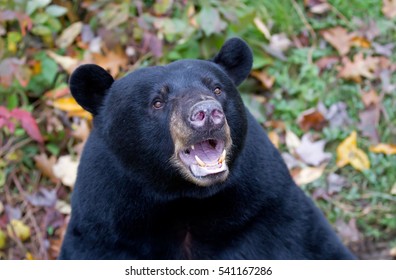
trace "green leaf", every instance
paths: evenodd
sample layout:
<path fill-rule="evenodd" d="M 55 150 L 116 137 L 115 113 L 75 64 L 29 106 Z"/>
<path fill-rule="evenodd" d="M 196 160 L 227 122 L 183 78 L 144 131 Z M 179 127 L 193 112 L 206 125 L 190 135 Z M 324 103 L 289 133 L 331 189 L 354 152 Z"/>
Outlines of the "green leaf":
<path fill-rule="evenodd" d="M 26 13 L 29 15 L 33 14 L 38 8 L 42 8 L 48 6 L 51 2 L 51 0 L 31 0 L 27 2 Z"/>
<path fill-rule="evenodd" d="M 210 7 L 203 7 L 203 8 L 199 14 L 198 18 L 200 26 L 206 35 L 209 36 L 213 34 L 219 33 L 224 30 L 227 26 L 227 25 L 221 18 L 219 13 L 217 9 Z"/>
<path fill-rule="evenodd" d="M 56 156 L 59 155 L 60 151 L 60 150 L 59 146 L 53 143 L 50 143 L 46 145 L 46 149 L 52 154 Z"/>
<path fill-rule="evenodd" d="M 33 34 L 40 36 L 44 36 L 51 35 L 52 32 L 50 28 L 46 26 L 42 25 L 39 25 L 34 27 L 33 26 L 32 30 L 31 30 Z"/>
<path fill-rule="evenodd" d="M 59 17 L 65 15 L 67 12 L 67 8 L 57 5 L 49 5 L 45 10 L 46 13 L 54 17 Z"/>

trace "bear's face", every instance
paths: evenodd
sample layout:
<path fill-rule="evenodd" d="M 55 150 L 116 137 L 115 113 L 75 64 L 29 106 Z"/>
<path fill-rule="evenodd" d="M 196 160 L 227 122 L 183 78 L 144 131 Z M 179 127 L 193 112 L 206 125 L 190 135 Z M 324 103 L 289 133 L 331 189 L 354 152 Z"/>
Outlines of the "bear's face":
<path fill-rule="evenodd" d="M 129 167 L 139 170 L 149 170 L 155 175 L 170 178 L 180 177 L 198 186 L 210 186 L 225 181 L 230 173 L 230 167 L 241 149 L 246 132 L 246 118 L 244 106 L 236 88 L 251 71 L 252 57 L 250 49 L 242 40 L 235 38 L 227 41 L 213 61 L 191 60 L 181 60 L 165 66 L 157 66 L 140 69 L 116 81 L 103 69 L 95 65 L 82 65 L 72 75 L 70 85 L 72 93 L 79 104 L 94 115 L 95 125 L 111 150 Z"/>

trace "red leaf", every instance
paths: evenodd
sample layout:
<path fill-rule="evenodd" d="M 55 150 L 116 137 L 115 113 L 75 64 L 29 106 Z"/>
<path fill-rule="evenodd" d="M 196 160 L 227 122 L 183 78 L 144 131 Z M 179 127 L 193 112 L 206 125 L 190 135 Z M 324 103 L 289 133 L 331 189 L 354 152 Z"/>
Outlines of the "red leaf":
<path fill-rule="evenodd" d="M 2 106 L 0 106 L 0 128 L 2 128 L 4 126 L 8 127 L 9 131 L 12 133 L 14 132 L 15 128 L 15 124 L 10 120 L 11 116 L 11 114 L 6 107 Z"/>
<path fill-rule="evenodd" d="M 37 124 L 35 120 L 32 116 L 30 112 L 17 108 L 16 108 L 11 111 L 12 118 L 13 117 L 20 121 L 22 126 L 31 138 L 39 142 L 39 143 L 43 143 L 43 139 Z"/>

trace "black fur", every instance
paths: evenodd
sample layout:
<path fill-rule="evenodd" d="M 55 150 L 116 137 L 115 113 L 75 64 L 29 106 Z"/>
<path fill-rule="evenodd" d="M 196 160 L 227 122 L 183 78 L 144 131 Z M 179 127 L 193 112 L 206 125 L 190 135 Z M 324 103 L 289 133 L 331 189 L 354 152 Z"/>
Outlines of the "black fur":
<path fill-rule="evenodd" d="M 74 72 L 71 82 L 72 92 L 77 101 L 95 115 L 94 128 L 85 146 L 72 199 L 72 214 L 60 255 L 61 259 L 273 259 L 350 259 L 355 258 L 342 244 L 320 211 L 293 181 L 281 157 L 269 140 L 262 128 L 244 106 L 236 88 L 249 73 L 252 63 L 252 55 L 248 46 L 241 40 L 236 38 L 228 41 L 213 61 L 183 60 L 161 67 L 151 67 L 138 70 L 114 82 L 97 66 L 83 66 Z M 206 187 L 199 187 L 185 180 L 169 162 L 174 148 L 169 129 L 169 116 L 174 106 L 182 106 L 189 96 L 211 91 L 214 86 L 222 87 L 222 94 L 215 97 L 221 104 L 230 127 L 233 144 L 232 156 L 229 163 L 230 175 L 224 183 Z M 159 110 L 153 109 L 152 104 L 158 97 L 165 101 L 165 106 Z"/>

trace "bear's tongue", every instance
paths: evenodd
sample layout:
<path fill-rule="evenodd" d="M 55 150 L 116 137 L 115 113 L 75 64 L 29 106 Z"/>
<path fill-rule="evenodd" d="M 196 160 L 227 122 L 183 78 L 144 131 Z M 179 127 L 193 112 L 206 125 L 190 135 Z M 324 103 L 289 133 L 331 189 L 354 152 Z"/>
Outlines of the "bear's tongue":
<path fill-rule="evenodd" d="M 224 142 L 219 140 L 205 140 L 207 141 L 200 142 L 193 145 L 188 149 L 182 152 L 180 156 L 183 162 L 190 167 L 190 169 L 194 176 L 199 177 L 208 176 L 206 175 L 215 174 L 227 170 L 227 166 L 225 160 L 226 152 L 224 148 Z"/>

